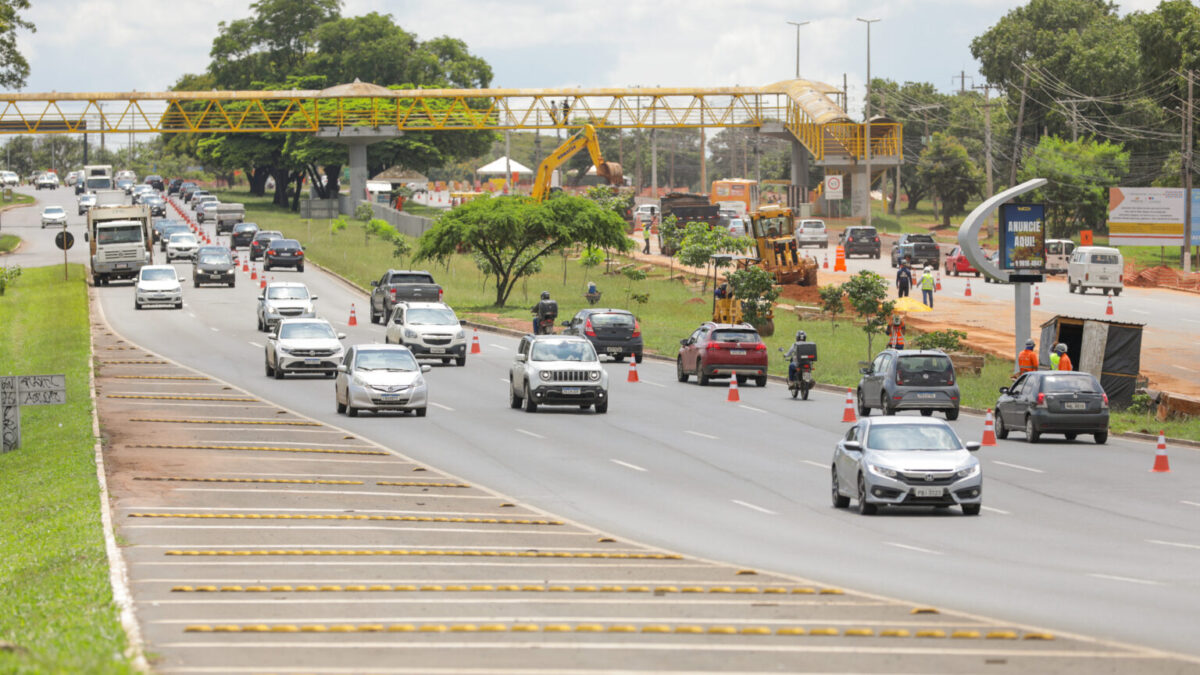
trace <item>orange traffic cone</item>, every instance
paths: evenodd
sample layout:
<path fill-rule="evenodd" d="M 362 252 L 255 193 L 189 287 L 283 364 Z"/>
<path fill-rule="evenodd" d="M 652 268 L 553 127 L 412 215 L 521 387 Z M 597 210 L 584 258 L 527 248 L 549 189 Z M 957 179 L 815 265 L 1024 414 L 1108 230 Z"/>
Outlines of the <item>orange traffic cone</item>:
<path fill-rule="evenodd" d="M 243 272 L 247 272 L 250 271 L 248 263 L 248 261 L 243 261 L 242 270 Z"/>
<path fill-rule="evenodd" d="M 826 252 L 823 256 L 823 261 L 822 268 L 825 269 L 829 269 L 828 257 L 828 253 Z"/>
<path fill-rule="evenodd" d="M 260 289 L 265 289 L 267 284 L 267 279 L 266 277 L 265 272 L 260 276 Z"/>
<path fill-rule="evenodd" d="M 731 376 L 727 399 L 728 402 L 739 402 L 740 398 L 737 380 L 737 376 Z"/>
<path fill-rule="evenodd" d="M 858 421 L 857 420 L 855 409 L 854 395 L 852 390 L 848 388 L 843 418 L 843 422 L 853 423 Z"/>
<path fill-rule="evenodd" d="M 935 276 L 935 291 L 941 291 L 942 287 L 940 279 L 940 271 Z"/>
<path fill-rule="evenodd" d="M 636 358 L 630 358 L 630 368 L 628 373 L 627 382 L 635 383 L 640 381 L 639 379 L 636 367 Z M 736 388 L 736 376 L 733 380 L 735 384 L 735 390 Z"/>
<path fill-rule="evenodd" d="M 1165 437 L 1164 432 L 1161 430 L 1158 438 L 1155 461 L 1151 472 L 1170 472 L 1169 462 L 1166 450 Z"/>
<path fill-rule="evenodd" d="M 257 267 L 253 266 L 251 266 L 250 273 L 251 274 L 250 279 L 253 280 L 257 280 L 258 278 L 257 271 Z"/>
<path fill-rule="evenodd" d="M 1114 313 L 1113 309 L 1112 298 L 1109 296 L 1106 309 L 1106 315 L 1113 315 Z"/>
<path fill-rule="evenodd" d="M 477 354 L 481 353 L 480 341 L 479 340 L 478 329 L 475 327 L 470 352 L 472 354 Z"/>
<path fill-rule="evenodd" d="M 1039 290 L 1035 286 L 1034 291 L 1033 306 L 1040 306 L 1041 304 Z"/>
<path fill-rule="evenodd" d="M 837 246 L 835 250 L 835 262 L 833 271 L 847 271 L 845 260 L 845 252 L 843 246 Z"/>
<path fill-rule="evenodd" d="M 997 444 L 994 428 L 994 420 L 992 410 L 988 409 L 986 417 L 981 446 L 996 446 Z"/>
<path fill-rule="evenodd" d="M 969 278 L 966 283 L 966 286 L 964 296 L 967 297 L 971 297 L 972 295 L 970 283 L 970 282 Z"/>
<path fill-rule="evenodd" d="M 350 314 L 347 326 L 357 326 L 356 312 L 355 305 L 352 303 Z"/>

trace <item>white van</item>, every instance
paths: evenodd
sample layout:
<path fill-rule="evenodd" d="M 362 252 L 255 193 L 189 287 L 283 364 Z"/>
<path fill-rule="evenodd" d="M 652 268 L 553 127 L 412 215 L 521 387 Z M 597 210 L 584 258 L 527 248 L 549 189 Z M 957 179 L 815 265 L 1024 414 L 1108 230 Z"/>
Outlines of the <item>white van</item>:
<path fill-rule="evenodd" d="M 1123 257 L 1116 248 L 1094 246 L 1076 247 L 1068 264 L 1068 279 L 1069 291 L 1083 293 L 1092 288 L 1102 290 L 1105 295 L 1111 293 L 1118 296 L 1123 288 Z"/>
<path fill-rule="evenodd" d="M 1077 245 L 1071 240 L 1053 239 L 1045 240 L 1045 271 L 1050 274 L 1065 273 L 1068 269 L 1068 264 Z"/>

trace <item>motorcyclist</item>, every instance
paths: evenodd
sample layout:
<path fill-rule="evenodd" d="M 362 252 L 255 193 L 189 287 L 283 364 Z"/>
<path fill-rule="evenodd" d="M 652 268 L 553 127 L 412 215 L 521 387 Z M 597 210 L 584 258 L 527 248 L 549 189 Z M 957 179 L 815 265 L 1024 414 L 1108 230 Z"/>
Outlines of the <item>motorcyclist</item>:
<path fill-rule="evenodd" d="M 795 335 L 795 340 L 793 344 L 785 354 L 785 358 L 789 359 L 788 370 L 788 377 L 789 381 L 795 381 L 798 377 L 797 373 L 799 366 L 799 358 L 800 356 L 798 346 L 801 343 L 807 343 L 807 336 L 804 330 L 798 330 Z"/>
<path fill-rule="evenodd" d="M 540 326 L 544 320 L 549 319 L 553 326 L 553 319 L 556 319 L 558 310 L 556 301 L 551 299 L 549 291 L 542 291 L 539 302 L 531 308 L 533 315 L 533 334 L 538 335 L 541 331 Z"/>

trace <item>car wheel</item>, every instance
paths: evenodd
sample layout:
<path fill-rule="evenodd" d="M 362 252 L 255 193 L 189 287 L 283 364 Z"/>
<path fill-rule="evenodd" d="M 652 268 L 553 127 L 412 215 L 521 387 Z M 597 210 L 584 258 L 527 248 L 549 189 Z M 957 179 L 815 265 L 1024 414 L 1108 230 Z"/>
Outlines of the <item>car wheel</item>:
<path fill-rule="evenodd" d="M 736 378 L 739 386 L 744 386 L 748 380 L 747 376 L 741 375 L 737 375 Z"/>
<path fill-rule="evenodd" d="M 346 405 L 340 402 L 336 397 L 336 392 L 335 395 L 336 412 L 339 414 L 344 414 L 346 411 Z"/>
<path fill-rule="evenodd" d="M 268 361 L 265 360 L 264 363 L 265 369 L 265 373 L 267 377 L 274 377 L 274 370 Z"/>
<path fill-rule="evenodd" d="M 612 359 L 614 363 L 623 363 L 625 357 L 624 353 L 619 355 L 613 355 Z"/>
<path fill-rule="evenodd" d="M 427 407 L 416 408 L 415 411 L 417 417 L 426 417 L 427 413 Z"/>
<path fill-rule="evenodd" d="M 1119 296 L 1121 292 L 1122 289 L 1113 289 L 1113 295 L 1115 296 Z"/>
<path fill-rule="evenodd" d="M 861 473 L 859 474 L 857 484 L 857 492 L 858 510 L 860 514 L 865 516 L 870 515 L 874 515 L 877 511 L 877 506 L 866 501 L 866 495 L 865 480 Z"/>
<path fill-rule="evenodd" d="M 274 368 L 274 379 L 281 380 L 285 378 L 285 370 L 277 364 Z"/>
<path fill-rule="evenodd" d="M 465 352 L 463 355 L 457 356 L 455 360 L 456 366 L 460 367 L 465 366 L 467 359 Z"/>
<path fill-rule="evenodd" d="M 1094 434 L 1094 439 L 1095 443 L 1101 445 L 1106 443 L 1108 436 L 1108 432 L 1100 432 Z"/>
<path fill-rule="evenodd" d="M 1065 438 L 1069 441 L 1073 441 L 1077 438 L 1077 434 L 1075 433 L 1068 433 L 1064 434 Z"/>
<path fill-rule="evenodd" d="M 888 416 L 893 416 L 896 412 L 894 408 L 889 407 L 886 392 L 881 395 L 880 408 L 883 415 Z"/>
<path fill-rule="evenodd" d="M 866 417 L 870 415 L 871 409 L 865 402 L 860 388 L 857 393 L 858 409 L 859 416 Z"/>
<path fill-rule="evenodd" d="M 533 399 L 527 383 L 524 386 L 523 394 L 524 402 L 524 410 L 528 413 L 534 413 L 537 411 L 538 405 Z"/>
<path fill-rule="evenodd" d="M 590 409 L 592 404 L 581 404 L 579 405 L 580 409 L 585 411 Z"/>
<path fill-rule="evenodd" d="M 637 364 L 641 364 L 643 361 L 643 354 L 639 351 L 634 357 Z"/>
<path fill-rule="evenodd" d="M 678 382 L 684 383 L 688 382 L 689 374 L 684 371 L 681 357 L 677 359 L 677 378 Z"/>
<path fill-rule="evenodd" d="M 358 417 L 359 410 L 356 408 L 348 401 L 346 405 L 346 414 L 350 417 Z"/>
<path fill-rule="evenodd" d="M 997 412 L 994 419 L 994 430 L 995 434 L 998 439 L 1005 439 L 1008 437 L 1009 431 L 1004 424 L 1002 416 Z"/>
<path fill-rule="evenodd" d="M 182 309 L 183 305 L 183 301 L 179 301 L 174 304 L 174 308 L 177 309 Z"/>
<path fill-rule="evenodd" d="M 143 308 L 141 303 L 140 303 L 135 300 L 134 307 L 135 305 L 135 310 L 140 310 Z"/>
<path fill-rule="evenodd" d="M 982 505 L 980 504 L 962 504 L 961 507 L 964 516 L 976 516 L 980 514 Z"/>
<path fill-rule="evenodd" d="M 509 390 L 509 398 L 510 408 L 514 409 L 518 409 L 522 407 L 522 398 L 516 394 L 515 390 L 510 379 Z"/>
<path fill-rule="evenodd" d="M 710 378 L 703 370 L 703 365 L 698 359 L 696 366 L 697 381 L 700 386 L 706 386 L 709 384 Z"/>
<path fill-rule="evenodd" d="M 327 379 L 334 379 L 337 375 L 336 371 L 330 371 L 324 374 Z"/>
<path fill-rule="evenodd" d="M 1025 432 L 1028 442 L 1033 443 L 1037 443 L 1040 437 L 1040 432 L 1035 427 L 1032 416 L 1027 416 L 1025 420 Z"/>
<path fill-rule="evenodd" d="M 1104 296 L 1108 296 L 1110 293 L 1110 289 L 1108 288 L 1103 288 L 1102 291 Z"/>
<path fill-rule="evenodd" d="M 370 323 L 375 324 L 380 323 L 380 316 L 375 312 L 373 307 L 369 312 Z"/>
<path fill-rule="evenodd" d="M 597 414 L 603 414 L 607 413 L 608 409 L 608 402 L 606 399 L 605 401 L 599 402 L 595 404 L 595 410 Z"/>
<path fill-rule="evenodd" d="M 921 416 L 925 417 L 929 417 L 933 414 L 933 410 L 929 409 L 921 409 L 920 412 Z"/>
<path fill-rule="evenodd" d="M 838 477 L 836 467 L 831 469 L 831 488 L 832 504 L 834 508 L 843 509 L 848 507 L 850 502 L 850 498 L 840 494 Z"/>
<path fill-rule="evenodd" d="M 195 288 L 199 288 L 200 284 L 198 280 L 194 278 L 193 281 L 193 287 Z"/>
<path fill-rule="evenodd" d="M 234 288 L 236 283 L 235 279 L 231 279 L 228 285 L 229 288 Z"/>
<path fill-rule="evenodd" d="M 297 271 L 302 273 L 303 271 L 304 273 L 304 265 L 302 264 L 297 266 Z M 423 416 L 423 414 L 419 414 L 418 416 Z M 421 409 L 422 411 L 425 409 Z"/>
<path fill-rule="evenodd" d="M 957 408 L 945 411 L 946 420 L 950 421 L 954 421 L 958 419 L 960 410 Z"/>
<path fill-rule="evenodd" d="M 265 330 L 264 324 L 261 316 L 256 316 L 257 330 L 260 332 L 266 331 Z"/>
<path fill-rule="evenodd" d="M 767 383 L 767 376 L 764 375 L 756 377 L 756 386 L 761 387 L 765 387 Z"/>
<path fill-rule="evenodd" d="M 451 358 L 442 358 L 441 361 L 442 365 L 447 365 L 451 362 Z"/>

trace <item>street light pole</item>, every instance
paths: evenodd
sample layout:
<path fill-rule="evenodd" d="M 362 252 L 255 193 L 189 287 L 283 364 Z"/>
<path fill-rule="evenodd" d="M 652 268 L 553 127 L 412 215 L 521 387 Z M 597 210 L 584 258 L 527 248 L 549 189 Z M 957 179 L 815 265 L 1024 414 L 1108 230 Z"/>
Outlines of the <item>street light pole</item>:
<path fill-rule="evenodd" d="M 787 24 L 792 25 L 796 27 L 796 55 L 795 76 L 798 80 L 800 76 L 800 27 L 809 24 L 809 21 L 800 22 L 786 21 Z"/>
<path fill-rule="evenodd" d="M 866 110 L 865 114 L 866 120 L 865 164 L 866 172 L 866 212 L 865 225 L 869 227 L 872 223 L 871 204 L 871 185 L 872 181 L 871 164 L 871 120 L 870 97 L 871 88 L 870 49 L 870 34 L 871 24 L 880 20 L 857 17 L 857 21 L 867 24 L 867 64 L 866 87 Z"/>

